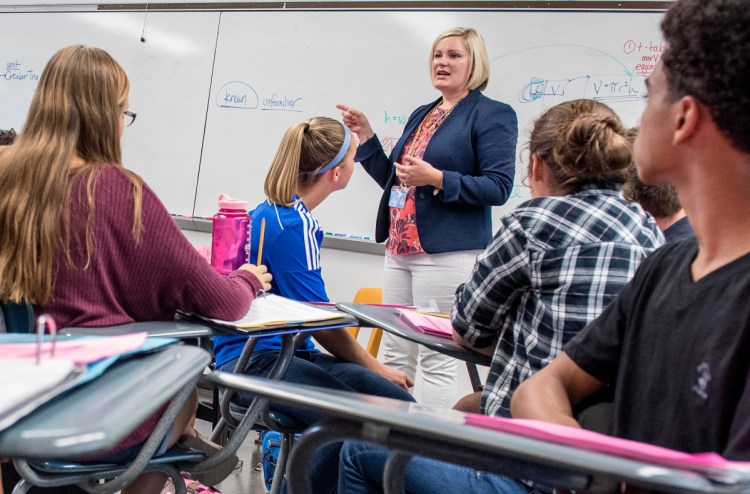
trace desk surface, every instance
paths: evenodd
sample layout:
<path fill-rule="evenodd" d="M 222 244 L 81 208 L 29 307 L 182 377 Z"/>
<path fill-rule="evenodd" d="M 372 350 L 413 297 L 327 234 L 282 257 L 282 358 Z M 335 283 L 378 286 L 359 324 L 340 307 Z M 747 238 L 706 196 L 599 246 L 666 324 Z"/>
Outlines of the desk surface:
<path fill-rule="evenodd" d="M 110 336 L 143 332 L 147 333 L 149 337 L 167 337 L 180 338 L 184 339 L 211 336 L 217 333 L 214 329 L 206 325 L 184 320 L 177 320 L 173 321 L 160 321 L 132 323 L 109 327 L 81 327 L 65 328 L 60 330 L 58 334 L 68 336 L 95 335 L 99 336 L 103 335 Z"/>
<path fill-rule="evenodd" d="M 247 331 L 219 325 L 212 325 L 207 322 L 200 322 L 185 315 L 179 315 L 176 321 L 160 321 L 132 323 L 109 327 L 80 327 L 60 329 L 59 334 L 63 336 L 98 335 L 104 335 L 108 336 L 141 332 L 146 332 L 149 337 L 170 337 L 186 339 L 191 338 L 227 335 L 262 336 L 273 336 L 290 333 L 309 332 L 326 329 L 359 325 L 355 317 L 345 318 L 339 323 L 333 324 L 324 322 L 314 325 L 270 326 L 266 329 Z"/>
<path fill-rule="evenodd" d="M 201 373 L 210 360 L 210 354 L 199 348 L 180 345 L 173 345 L 161 351 L 128 359 L 114 365 L 101 376 L 62 395 L 0 433 L 0 457 L 62 459 L 104 451 L 116 445 L 183 387 Z"/>
<path fill-rule="evenodd" d="M 395 309 L 390 307 L 351 303 L 352 302 L 342 302 L 335 305 L 341 310 L 353 315 L 366 324 L 381 328 L 386 331 L 458 359 L 484 366 L 489 366 L 492 358 L 466 348 L 458 344 L 451 339 L 433 335 L 416 330 L 401 319 Z"/>
<path fill-rule="evenodd" d="M 334 416 L 369 424 L 372 430 L 386 428 L 393 434 L 413 434 L 449 445 L 472 447 L 480 455 L 498 459 L 515 458 L 535 464 L 542 470 L 553 467 L 576 473 L 619 479 L 648 488 L 671 492 L 711 492 L 715 493 L 750 492 L 750 484 L 715 483 L 701 474 L 680 469 L 665 467 L 502 432 L 465 425 L 465 414 L 451 410 L 435 410 L 426 406 L 384 398 L 324 389 L 252 377 L 215 372 L 203 378 L 217 385 L 249 391 L 277 402 L 313 409 Z"/>

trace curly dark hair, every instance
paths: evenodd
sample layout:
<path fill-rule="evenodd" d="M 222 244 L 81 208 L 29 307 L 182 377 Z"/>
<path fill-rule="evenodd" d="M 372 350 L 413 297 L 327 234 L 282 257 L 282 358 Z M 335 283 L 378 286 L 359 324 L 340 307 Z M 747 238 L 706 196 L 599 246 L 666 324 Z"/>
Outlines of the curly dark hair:
<path fill-rule="evenodd" d="M 666 13 L 661 26 L 668 47 L 662 56 L 663 68 L 667 77 L 669 93 L 674 100 L 686 95 L 692 96 L 706 106 L 722 134 L 737 148 L 750 154 L 750 95 L 746 85 L 750 79 L 750 3 L 746 0 L 678 0 Z"/>
<path fill-rule="evenodd" d="M 9 145 L 13 143 L 16 137 L 16 131 L 12 128 L 9 130 L 0 130 L 0 145 Z"/>

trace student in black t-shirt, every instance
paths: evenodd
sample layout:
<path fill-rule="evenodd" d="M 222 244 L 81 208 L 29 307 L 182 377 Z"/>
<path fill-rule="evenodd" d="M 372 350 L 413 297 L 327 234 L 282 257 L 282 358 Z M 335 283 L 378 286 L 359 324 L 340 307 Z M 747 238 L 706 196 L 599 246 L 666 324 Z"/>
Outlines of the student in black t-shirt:
<path fill-rule="evenodd" d="M 604 313 L 566 346 L 563 354 L 517 389 L 512 402 L 512 416 L 539 419 L 576 426 L 571 411 L 574 405 L 606 384 L 614 386 L 614 435 L 693 453 L 711 451 L 733 460 L 750 461 L 750 359 L 746 358 L 750 342 L 750 108 L 750 95 L 739 81 L 750 81 L 750 11 L 746 0 L 678 0 L 668 11 L 661 25 L 668 48 L 647 83 L 649 98 L 634 147 L 639 176 L 647 183 L 673 183 L 697 236 L 665 245 L 644 261 L 632 281 Z"/>

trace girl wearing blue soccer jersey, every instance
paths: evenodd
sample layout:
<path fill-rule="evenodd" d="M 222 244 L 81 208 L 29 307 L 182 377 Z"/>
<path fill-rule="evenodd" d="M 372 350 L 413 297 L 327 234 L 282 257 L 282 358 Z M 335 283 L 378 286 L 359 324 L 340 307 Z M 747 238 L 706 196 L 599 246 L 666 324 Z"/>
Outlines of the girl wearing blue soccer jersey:
<path fill-rule="evenodd" d="M 321 274 L 320 255 L 323 231 L 310 212 L 332 193 L 346 187 L 354 170 L 354 156 L 357 146 L 356 136 L 337 120 L 324 117 L 317 117 L 291 126 L 283 137 L 265 181 L 264 189 L 267 199 L 251 213 L 253 226 L 265 221 L 263 262 L 274 277 L 272 293 L 300 301 L 329 301 Z M 384 365 L 365 351 L 344 327 L 313 332 L 299 347 L 283 378 L 286 381 L 413 401 L 407 389 L 414 384 L 406 374 Z M 281 345 L 281 338 L 271 336 L 259 340 L 244 372 L 250 375 L 266 376 L 277 359 Z M 232 372 L 248 337 L 243 336 L 214 337 L 216 368 Z M 316 492 L 330 492 L 336 488 L 338 447 L 335 460 L 328 465 L 333 469 L 316 476 Z M 272 404 L 272 408 L 309 424 L 317 421 L 321 416 L 315 412 Z M 259 246 L 260 228 L 254 227 L 251 238 L 251 262 L 255 263 Z M 247 406 L 252 396 L 238 392 L 235 399 Z M 327 355 L 314 348 L 313 338 L 332 355 Z M 320 482 L 324 478 L 331 482 Z"/>

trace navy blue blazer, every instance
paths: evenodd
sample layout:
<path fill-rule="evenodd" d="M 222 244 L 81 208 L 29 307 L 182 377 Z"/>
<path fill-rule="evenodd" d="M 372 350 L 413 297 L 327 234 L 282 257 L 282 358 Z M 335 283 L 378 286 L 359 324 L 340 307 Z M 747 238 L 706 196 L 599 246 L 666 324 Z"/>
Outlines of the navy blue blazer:
<path fill-rule="evenodd" d="M 516 113 L 509 105 L 490 99 L 475 89 L 460 101 L 432 136 L 422 159 L 443 172 L 443 190 L 435 196 L 433 186 L 418 186 L 415 192 L 417 228 L 422 247 L 427 254 L 486 248 L 492 236 L 491 206 L 504 204 L 510 196 L 514 181 L 516 148 L 518 129 Z M 391 156 L 387 157 L 377 136 L 372 137 L 358 148 L 355 160 L 361 162 L 367 172 L 384 191 L 379 205 L 376 222 L 376 242 L 383 242 L 388 238 L 390 221 L 388 202 L 391 188 L 395 181 L 395 168 L 392 161 L 400 159 L 405 143 L 428 112 L 439 103 L 439 99 L 432 103 L 420 107 L 411 114 L 400 139 L 393 149 Z"/>

